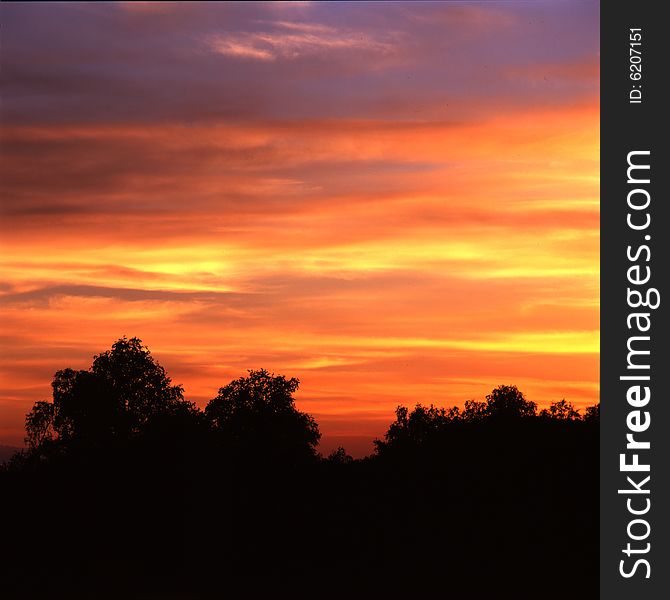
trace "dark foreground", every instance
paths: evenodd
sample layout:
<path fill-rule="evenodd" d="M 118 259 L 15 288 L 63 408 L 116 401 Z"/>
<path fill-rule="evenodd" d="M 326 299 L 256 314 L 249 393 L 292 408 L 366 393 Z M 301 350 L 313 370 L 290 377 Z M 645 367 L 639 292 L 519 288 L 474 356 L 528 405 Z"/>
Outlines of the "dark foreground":
<path fill-rule="evenodd" d="M 534 419 L 516 423 L 476 423 L 454 428 L 449 436 L 353 463 L 343 456 L 296 465 L 271 460 L 235 461 L 212 455 L 194 445 L 162 444 L 158 455 L 148 443 L 115 447 L 114 451 L 87 452 L 23 471 L 2 473 L 4 535 L 5 598 L 263 598 L 271 596 L 365 598 L 397 597 L 498 598 L 595 598 L 597 594 L 598 550 L 598 425 L 581 422 L 553 422 Z"/>
<path fill-rule="evenodd" d="M 513 599 L 596 598 L 598 583 L 598 405 L 581 414 L 564 399 L 541 411 L 514 386 L 498 386 L 483 402 L 467 401 L 462 410 L 417 406 L 411 411 L 401 406 L 371 458 L 355 461 L 342 449 L 325 459 L 316 452 L 320 434 L 315 418 L 296 409 L 293 395 L 300 382 L 260 370 L 228 383 L 202 410 L 187 400 L 138 338 L 121 339 L 95 358 L 89 370 L 62 369 L 54 375 L 52 401 L 37 401 L 25 419 L 29 451 L 15 456 L 0 472 L 3 559 L 0 595 L 4 598 L 92 599 L 189 598 L 396 598 Z"/>

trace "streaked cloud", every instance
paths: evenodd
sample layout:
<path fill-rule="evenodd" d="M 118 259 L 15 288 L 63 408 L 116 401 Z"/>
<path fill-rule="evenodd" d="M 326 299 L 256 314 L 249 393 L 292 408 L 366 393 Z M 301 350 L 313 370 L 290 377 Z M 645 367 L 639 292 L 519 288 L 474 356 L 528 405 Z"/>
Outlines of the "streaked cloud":
<path fill-rule="evenodd" d="M 271 23 L 271 31 L 215 34 L 205 39 L 206 46 L 214 52 L 238 58 L 261 60 L 292 59 L 307 55 L 329 53 L 345 50 L 349 51 L 381 53 L 386 54 L 394 51 L 394 43 L 372 37 L 368 31 L 342 30 L 321 24 L 278 21 Z M 393 34 L 386 33 L 384 38 L 391 39 Z"/>

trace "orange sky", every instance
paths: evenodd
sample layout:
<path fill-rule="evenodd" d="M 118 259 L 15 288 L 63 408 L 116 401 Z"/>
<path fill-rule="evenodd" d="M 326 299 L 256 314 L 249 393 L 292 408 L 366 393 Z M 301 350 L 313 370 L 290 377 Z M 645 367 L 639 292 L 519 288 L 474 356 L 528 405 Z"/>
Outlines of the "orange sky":
<path fill-rule="evenodd" d="M 87 368 L 93 356 L 123 335 L 140 337 L 191 399 L 203 406 L 221 386 L 253 367 L 300 378 L 298 405 L 318 418 L 325 452 L 340 443 L 360 456 L 393 418 L 394 406 L 419 402 L 451 405 L 482 397 L 498 384 L 515 384 L 541 406 L 564 397 L 580 407 L 598 401 L 599 140 L 597 22 L 565 39 L 566 48 L 544 47 L 573 16 L 546 6 L 464 4 L 380 5 L 378 11 L 345 5 L 160 6 L 147 10 L 56 5 L 51 25 L 35 25 L 29 8 L 2 8 L 10 28 L 3 66 L 8 85 L 2 125 L 2 383 L 0 443 L 21 444 L 23 417 L 34 401 L 48 397 L 53 372 L 62 367 Z M 467 55 L 469 68 L 453 66 L 443 57 Z M 68 27 L 89 33 L 73 42 Z"/>

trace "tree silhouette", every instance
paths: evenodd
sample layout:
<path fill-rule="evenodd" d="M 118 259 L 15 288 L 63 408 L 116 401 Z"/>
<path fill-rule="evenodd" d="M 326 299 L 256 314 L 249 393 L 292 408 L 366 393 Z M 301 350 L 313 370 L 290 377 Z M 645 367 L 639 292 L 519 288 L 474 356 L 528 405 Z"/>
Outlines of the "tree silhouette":
<path fill-rule="evenodd" d="M 462 411 L 457 407 L 446 409 L 433 406 L 425 406 L 419 403 L 410 411 L 405 406 L 397 406 L 395 413 L 395 419 L 389 426 L 382 440 L 374 440 L 375 451 L 378 456 L 393 448 L 395 456 L 400 456 L 404 452 L 437 443 L 447 442 L 456 435 L 458 429 L 464 426 L 471 426 L 475 428 L 468 431 L 468 435 L 476 437 L 481 425 L 488 424 L 488 435 L 506 434 L 505 429 L 491 429 L 491 426 L 501 422 L 507 425 L 521 420 L 539 416 L 544 421 L 548 419 L 555 422 L 564 421 L 597 421 L 599 414 L 599 405 L 587 408 L 583 419 L 571 403 L 564 400 L 552 403 L 548 409 L 543 409 L 538 416 L 536 403 L 526 399 L 521 391 L 515 386 L 501 385 L 491 391 L 484 402 L 473 400 L 466 401 Z"/>
<path fill-rule="evenodd" d="M 600 403 L 590 406 L 585 409 L 585 413 L 582 419 L 587 422 L 599 422 L 600 418 Z"/>
<path fill-rule="evenodd" d="M 552 403 L 548 409 L 544 409 L 540 412 L 540 416 L 544 418 L 550 418 L 558 420 L 579 420 L 581 417 L 578 410 L 576 410 L 572 404 L 563 399 Z"/>
<path fill-rule="evenodd" d="M 124 431 L 126 423 L 122 404 L 117 402 L 107 381 L 89 371 L 68 369 L 57 371 L 52 382 L 53 396 L 54 429 L 61 441 L 82 440 L 98 442 L 104 441 L 115 435 L 121 435 Z"/>
<path fill-rule="evenodd" d="M 173 413 L 183 409 L 185 404 L 182 386 L 172 384 L 163 367 L 154 360 L 146 346 L 137 338 L 128 339 L 124 337 L 115 342 L 110 350 L 95 357 L 91 369 L 109 388 L 115 400 L 130 418 L 130 425 L 133 430 L 137 430 L 155 416 Z M 186 405 L 193 406 L 191 402 Z"/>
<path fill-rule="evenodd" d="M 384 436 L 384 440 L 375 440 L 374 443 L 378 453 L 389 447 L 408 446 L 414 446 L 423 444 L 441 433 L 451 424 L 460 419 L 460 410 L 455 407 L 448 410 L 444 408 L 438 408 L 432 405 L 427 406 L 417 403 L 411 413 L 406 407 L 398 406 L 395 411 L 396 419 L 392 422 Z"/>
<path fill-rule="evenodd" d="M 350 456 L 342 446 L 339 446 L 329 454 L 326 460 L 329 464 L 338 465 L 348 465 L 354 462 L 353 456 Z"/>
<path fill-rule="evenodd" d="M 513 419 L 536 416 L 537 404 L 531 401 L 526 400 L 522 392 L 515 386 L 501 385 L 494 389 L 491 393 L 486 396 L 486 412 L 487 416 L 499 419 Z"/>
<path fill-rule="evenodd" d="M 46 401 L 38 401 L 34 405 L 30 412 L 26 416 L 25 428 L 27 433 L 25 440 L 30 449 L 34 449 L 53 439 L 55 435 L 54 424 L 54 404 Z"/>
<path fill-rule="evenodd" d="M 172 384 L 164 369 L 154 360 L 146 346 L 137 338 L 128 339 L 124 337 L 116 341 L 110 350 L 95 356 L 90 370 L 75 370 L 68 368 L 57 371 L 52 382 L 53 403 L 38 401 L 26 417 L 27 442 L 32 449 L 54 439 L 64 443 L 75 440 L 92 442 L 99 444 L 112 439 L 120 439 L 138 435 L 153 421 L 169 416 L 195 412 L 195 405 L 184 400 L 182 387 Z"/>
<path fill-rule="evenodd" d="M 473 400 L 466 400 L 462 414 L 463 419 L 470 422 L 475 422 L 483 419 L 488 416 L 487 403 Z"/>
<path fill-rule="evenodd" d="M 210 401 L 205 409 L 205 417 L 219 442 L 227 449 L 248 457 L 284 458 L 301 459 L 316 457 L 316 447 L 321 437 L 317 423 L 312 416 L 296 409 L 293 395 L 299 387 L 299 379 L 274 375 L 262 369 L 248 371 L 249 375 L 235 380 L 220 389 L 217 397 Z"/>

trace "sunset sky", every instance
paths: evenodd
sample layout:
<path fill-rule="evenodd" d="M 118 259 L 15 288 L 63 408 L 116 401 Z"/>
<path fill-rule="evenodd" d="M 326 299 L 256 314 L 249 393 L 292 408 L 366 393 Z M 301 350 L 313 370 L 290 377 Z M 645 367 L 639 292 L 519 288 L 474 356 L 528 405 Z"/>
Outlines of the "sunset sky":
<path fill-rule="evenodd" d="M 598 401 L 599 295 L 599 43 L 598 2 L 528 2 L 189 4 L 2 4 L 1 311 L 0 444 L 22 445 L 24 416 L 35 401 L 49 398 L 52 373 L 63 367 L 88 368 L 92 357 L 123 335 L 140 337 L 188 397 L 203 407 L 226 382 L 258 367 L 301 379 L 297 405 L 318 418 L 324 453 L 341 443 L 355 456 L 370 452 L 372 438 L 382 434 L 398 404 L 462 405 L 467 398 L 480 400 L 497 384 L 515 384 L 541 406 L 565 397 L 579 407 Z"/>

